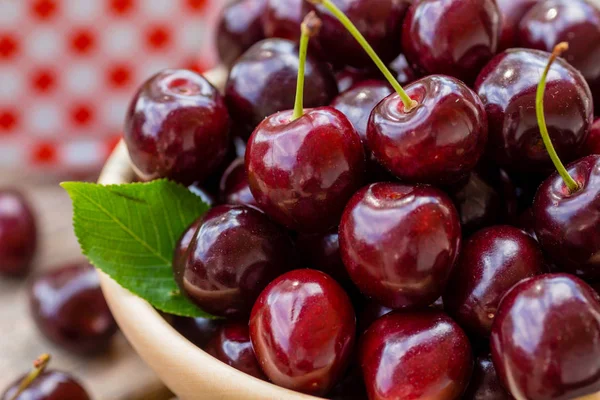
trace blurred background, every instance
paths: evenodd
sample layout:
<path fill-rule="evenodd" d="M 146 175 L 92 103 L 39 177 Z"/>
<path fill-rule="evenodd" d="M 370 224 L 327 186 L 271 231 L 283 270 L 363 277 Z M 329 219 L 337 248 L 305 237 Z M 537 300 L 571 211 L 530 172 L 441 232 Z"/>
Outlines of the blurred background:
<path fill-rule="evenodd" d="M 91 357 L 79 356 L 53 344 L 40 333 L 30 315 L 27 288 L 36 276 L 82 259 L 71 225 L 71 203 L 58 184 L 61 180 L 95 180 L 105 160 L 121 136 L 123 120 L 129 100 L 142 82 L 161 69 L 183 67 L 202 72 L 215 65 L 214 24 L 225 0 L 0 0 L 0 189 L 15 187 L 25 195 L 37 220 L 39 241 L 30 276 L 26 279 L 0 279 L 0 394 L 18 377 L 30 369 L 32 361 L 44 351 L 53 354 L 52 369 L 71 371 L 96 400 L 166 400 L 172 396 L 150 370 L 145 366 L 120 334 L 114 339 L 108 352 Z"/>

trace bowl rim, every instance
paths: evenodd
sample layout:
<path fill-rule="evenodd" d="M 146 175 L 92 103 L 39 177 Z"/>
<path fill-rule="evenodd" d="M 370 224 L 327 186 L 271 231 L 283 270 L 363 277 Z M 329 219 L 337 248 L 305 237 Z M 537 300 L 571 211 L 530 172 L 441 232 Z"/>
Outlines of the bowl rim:
<path fill-rule="evenodd" d="M 280 387 L 246 374 L 216 359 L 189 341 L 172 327 L 149 303 L 123 288 L 106 274 L 98 270 L 102 290 L 109 306 L 119 326 L 127 339 L 146 364 L 152 368 L 166 385 L 173 392 L 182 400 L 204 399 L 245 400 L 284 399 L 295 400 L 317 400 L 318 398 Z M 106 162 L 97 182 L 105 185 L 131 182 L 135 177 L 125 142 L 122 138 Z M 228 73 L 222 66 L 202 74 L 217 87 L 222 88 Z"/>

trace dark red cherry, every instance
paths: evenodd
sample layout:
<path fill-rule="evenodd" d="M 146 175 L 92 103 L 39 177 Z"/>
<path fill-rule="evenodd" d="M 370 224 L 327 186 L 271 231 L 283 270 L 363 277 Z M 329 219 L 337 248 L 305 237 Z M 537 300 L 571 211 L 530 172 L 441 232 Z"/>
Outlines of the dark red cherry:
<path fill-rule="evenodd" d="M 518 218 L 517 221 L 516 226 L 522 230 L 530 236 L 537 241 L 537 236 L 535 232 L 535 223 L 533 211 L 531 207 L 523 212 Z"/>
<path fill-rule="evenodd" d="M 338 225 L 344 207 L 349 199 L 362 186 L 365 173 L 365 157 L 360 138 L 349 121 L 342 113 L 331 107 L 322 107 L 308 110 L 299 118 L 291 122 L 292 111 L 281 112 L 271 116 L 263 121 L 254 132 L 248 143 L 246 158 L 246 167 L 250 188 L 260 208 L 276 221 L 292 230 L 310 233 L 324 232 Z"/>
<path fill-rule="evenodd" d="M 212 319 L 200 317 L 196 318 L 192 318 L 176 316 L 173 317 L 171 324 L 180 334 L 200 348 L 204 348 L 211 338 L 213 338 L 217 331 L 223 324 L 223 319 Z"/>
<path fill-rule="evenodd" d="M 410 0 L 378 0 L 376 6 L 369 0 L 331 0 L 354 24 L 384 62 L 390 62 L 400 53 L 401 45 L 402 21 L 411 2 Z M 318 39 L 320 44 L 327 59 L 334 64 L 348 65 L 356 67 L 372 67 L 372 61 L 352 36 L 335 17 L 321 6 L 316 6 L 323 23 Z"/>
<path fill-rule="evenodd" d="M 596 110 L 600 112 L 600 85 L 600 9 L 597 2 L 582 0 L 547 0 L 540 2 L 528 11 L 522 19 L 519 25 L 518 37 L 521 47 L 538 49 L 551 52 L 555 46 L 561 42 L 568 42 L 569 48 L 562 56 L 568 63 L 581 72 L 588 83 L 596 100 Z"/>
<path fill-rule="evenodd" d="M 538 50 L 512 49 L 498 55 L 483 69 L 477 80 L 476 90 L 484 104 L 488 115 L 489 131 L 489 139 L 488 148 L 490 153 L 500 165 L 510 171 L 516 171 L 520 173 L 547 172 L 552 168 L 552 164 L 541 138 L 536 115 L 535 102 L 536 90 L 542 73 L 548 61 L 549 54 Z M 593 116 L 593 104 L 589 88 L 582 75 L 560 57 L 552 65 L 547 82 L 547 90 L 544 97 L 545 115 L 550 136 L 556 150 L 563 161 L 570 161 L 577 158 L 588 135 Z"/>
<path fill-rule="evenodd" d="M 600 118 L 597 118 L 592 125 L 588 138 L 584 146 L 585 151 L 587 155 L 596 154 L 600 155 Z"/>
<path fill-rule="evenodd" d="M 216 200 L 215 199 L 212 194 L 211 194 L 196 182 L 187 187 L 190 191 L 196 195 L 205 203 L 210 207 L 211 207 L 217 204 Z"/>
<path fill-rule="evenodd" d="M 532 400 L 573 399 L 600 391 L 600 299 L 591 287 L 572 275 L 564 274 L 547 274 L 524 280 L 513 287 L 502 300 L 492 329 L 491 344 L 493 362 L 501 382 L 515 398 Z"/>
<path fill-rule="evenodd" d="M 518 33 L 519 23 L 523 17 L 539 0 L 496 0 L 501 16 L 502 25 L 501 34 L 498 50 L 501 51 L 511 48 L 517 47 L 518 43 Z"/>
<path fill-rule="evenodd" d="M 169 178 L 185 184 L 189 184 L 197 181 L 201 182 L 215 171 L 226 156 L 230 141 L 229 137 L 230 121 L 226 106 L 219 92 L 202 76 L 192 71 L 184 70 L 164 70 L 145 82 L 131 101 L 126 117 L 124 136 L 133 165 L 141 179 L 148 181 L 158 178 Z"/>
<path fill-rule="evenodd" d="M 478 231 L 466 241 L 461 251 L 460 257 L 453 270 L 445 293 L 443 298 L 445 309 L 463 328 L 473 334 L 485 337 L 489 335 L 498 306 L 502 297 L 513 285 L 522 280 L 545 272 L 543 255 L 537 242 L 520 229 L 509 226 L 495 226 Z"/>
<path fill-rule="evenodd" d="M 53 370 L 49 370 L 39 374 L 29 385 L 26 389 L 22 391 L 18 397 L 14 398 L 19 389 L 19 386 L 25 377 L 23 376 L 14 381 L 2 396 L 1 400 L 91 400 L 91 398 L 82 385 L 68 373 Z"/>
<path fill-rule="evenodd" d="M 300 233 L 296 239 L 296 245 L 298 253 L 305 261 L 305 266 L 310 268 L 319 270 L 328 274 L 342 284 L 350 282 L 350 278 L 341 259 L 339 248 L 338 229 L 324 233 L 310 234 L 306 234 Z"/>
<path fill-rule="evenodd" d="M 363 337 L 360 352 L 364 378 L 370 400 L 426 399 L 447 400 L 459 400 L 469 382 L 473 365 L 472 351 L 467 337 L 460 327 L 446 315 L 438 311 L 423 311 L 415 313 L 392 312 L 377 320 L 368 330 Z"/>
<path fill-rule="evenodd" d="M 393 60 L 388 66 L 391 71 L 398 82 L 403 86 L 407 85 L 413 82 L 418 79 L 417 73 L 413 69 L 410 65 L 404 54 L 401 54 Z"/>
<path fill-rule="evenodd" d="M 212 338 L 205 347 L 206 352 L 224 363 L 245 373 L 260 379 L 267 380 L 259 365 L 251 343 L 248 324 L 240 322 L 229 322 L 224 324 L 217 330 Z"/>
<path fill-rule="evenodd" d="M 258 205 L 251 192 L 249 186 L 243 156 L 233 161 L 231 165 L 227 169 L 222 176 L 220 184 L 220 196 L 222 201 L 226 204 L 248 205 L 258 208 Z"/>
<path fill-rule="evenodd" d="M 471 84 L 481 69 L 496 53 L 501 30 L 501 17 L 495 0 L 423 0 L 414 2 L 405 18 L 402 35 L 402 50 L 413 67 L 423 73 L 449 75 Z"/>
<path fill-rule="evenodd" d="M 562 271 L 574 274 L 584 279 L 592 281 L 600 279 L 600 232 L 598 228 L 600 224 L 600 214 L 598 210 L 600 206 L 600 155 L 592 155 L 581 159 L 567 166 L 567 170 L 571 176 L 579 185 L 579 190 L 571 193 L 558 173 L 553 174 L 543 182 L 538 191 L 534 201 L 533 208 L 536 233 L 544 251 L 548 254 Z"/>
<path fill-rule="evenodd" d="M 299 42 L 301 31 L 301 24 L 306 15 L 315 7 L 305 0 L 266 0 L 266 8 L 262 16 L 263 30 L 267 38 L 281 38 L 291 40 L 295 42 Z M 314 46 L 314 41 L 311 46 Z"/>
<path fill-rule="evenodd" d="M 451 184 L 466 176 L 476 165 L 484 151 L 487 139 L 487 122 L 483 105 L 477 95 L 463 83 L 454 78 L 438 75 L 433 75 L 418 80 L 405 88 L 407 94 L 419 104 L 415 109 L 406 112 L 399 95 L 393 94 L 387 97 L 374 108 L 369 121 L 367 134 L 369 147 L 378 161 L 401 180 L 419 183 Z"/>
<path fill-rule="evenodd" d="M 295 258 L 292 243 L 286 232 L 272 222 L 261 212 L 253 208 L 245 206 L 222 205 L 213 208 L 191 226 L 182 236 L 176 247 L 173 265 L 175 279 L 182 291 L 204 311 L 216 316 L 235 317 L 248 315 L 256 298 L 269 282 L 289 269 L 294 268 Z"/>
<path fill-rule="evenodd" d="M 324 395 L 333 387 L 346 370 L 352 354 L 356 328 L 354 311 L 347 295 L 335 280 L 320 271 L 304 269 L 287 272 L 275 280 L 262 292 L 253 308 L 250 320 L 250 334 L 253 346 L 260 364 L 266 375 L 277 385 L 312 395 Z"/>
<path fill-rule="evenodd" d="M 96 270 L 90 264 L 84 263 L 56 269 L 39 276 L 32 282 L 29 292 L 29 301 L 33 318 L 41 332 L 49 339 L 60 346 L 70 351 L 81 354 L 97 353 L 106 350 L 118 328 L 101 290 Z"/>
<path fill-rule="evenodd" d="M 373 301 L 369 301 L 360 311 L 357 315 L 357 331 L 360 337 L 362 336 L 374 322 L 383 316 L 393 311 L 393 309 L 384 306 L 378 303 Z"/>
<path fill-rule="evenodd" d="M 298 55 L 298 50 L 294 42 L 283 39 L 267 39 L 253 45 L 234 65 L 230 73 L 226 88 L 226 99 L 229 110 L 236 124 L 237 132 L 244 137 L 248 137 L 264 118 L 280 111 L 292 109 L 294 105 L 299 60 Z M 304 104 L 306 108 L 328 105 L 337 94 L 337 84 L 335 78 L 328 65 L 309 54 L 306 62 L 305 73 Z"/>
<path fill-rule="evenodd" d="M 442 294 L 457 256 L 461 238 L 459 218 L 451 201 L 443 192 L 430 186 L 420 185 L 415 186 L 392 183 L 376 183 L 362 189 L 350 200 L 344 212 L 339 230 L 340 249 L 343 261 L 352 280 L 365 295 L 390 308 L 424 307 L 434 302 Z"/>
<path fill-rule="evenodd" d="M 267 0 L 237 0 L 232 3 L 224 7 L 221 14 L 216 34 L 216 43 L 221 62 L 227 66 L 231 66 L 235 61 L 242 54 L 255 43 L 264 38 L 263 27 L 261 21 L 261 17 L 265 12 Z"/>
<path fill-rule="evenodd" d="M 9 276 L 22 276 L 28 273 L 37 248 L 37 227 L 35 217 L 28 202 L 20 192 L 14 190 L 0 189 L 0 275 Z"/>
<path fill-rule="evenodd" d="M 513 398 L 502 386 L 497 376 L 495 368 L 491 359 L 491 355 L 480 355 L 476 360 L 472 377 L 466 392 L 461 399 L 466 400 L 512 400 Z"/>
<path fill-rule="evenodd" d="M 337 83 L 339 93 L 343 93 L 352 87 L 361 82 L 367 80 L 375 79 L 377 77 L 377 73 L 374 72 L 370 69 L 362 69 L 346 66 L 344 68 L 336 72 L 335 75 Z"/>

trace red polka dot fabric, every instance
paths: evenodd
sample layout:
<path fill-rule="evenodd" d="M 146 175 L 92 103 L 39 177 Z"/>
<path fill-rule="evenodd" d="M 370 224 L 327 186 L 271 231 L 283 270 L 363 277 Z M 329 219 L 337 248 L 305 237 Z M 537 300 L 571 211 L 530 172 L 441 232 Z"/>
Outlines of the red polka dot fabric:
<path fill-rule="evenodd" d="M 213 46 L 214 25 L 224 0 L 0 0 L 0 169 L 25 169 L 46 175 L 50 173 L 69 174 L 92 173 L 99 170 L 120 137 L 126 108 L 137 87 L 146 79 L 164 68 L 190 68 L 201 72 L 216 65 L 216 53 Z"/>

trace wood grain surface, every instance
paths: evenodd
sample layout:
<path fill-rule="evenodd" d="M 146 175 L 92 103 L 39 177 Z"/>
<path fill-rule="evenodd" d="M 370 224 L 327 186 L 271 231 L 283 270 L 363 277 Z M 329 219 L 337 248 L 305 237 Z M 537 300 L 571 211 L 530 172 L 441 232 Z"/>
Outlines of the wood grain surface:
<path fill-rule="evenodd" d="M 140 359 L 120 333 L 116 337 L 110 350 L 107 354 L 91 358 L 85 358 L 74 356 L 50 343 L 39 333 L 30 317 L 26 293 L 27 280 L 9 280 L 0 278 L 0 394 L 15 379 L 30 369 L 32 361 L 43 352 L 50 352 L 53 357 L 51 368 L 72 372 L 86 387 L 94 400 L 163 400 L 171 398 L 171 394 L 150 369 Z M 83 259 L 72 228 L 71 219 L 71 203 L 69 198 L 56 182 L 42 182 L 29 178 L 19 177 L 15 174 L 0 170 L 0 188 L 8 186 L 19 188 L 25 193 L 32 204 L 38 218 L 40 244 L 31 276 L 48 269 L 55 268 L 70 262 Z"/>

